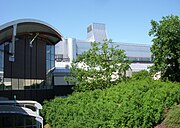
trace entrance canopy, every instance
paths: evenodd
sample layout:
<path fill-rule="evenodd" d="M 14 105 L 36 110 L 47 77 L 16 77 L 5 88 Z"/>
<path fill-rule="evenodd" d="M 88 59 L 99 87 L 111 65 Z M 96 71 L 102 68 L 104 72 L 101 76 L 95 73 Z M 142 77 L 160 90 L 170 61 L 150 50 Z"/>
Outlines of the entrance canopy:
<path fill-rule="evenodd" d="M 51 43 L 55 45 L 57 43 L 62 40 L 62 36 L 60 32 L 52 26 L 42 21 L 37 20 L 33 19 L 19 19 L 21 20 L 16 20 L 5 24 L 0 26 L 0 44 L 4 42 L 12 39 L 13 35 L 18 36 L 20 36 L 26 34 L 35 35 L 35 34 L 50 41 Z"/>

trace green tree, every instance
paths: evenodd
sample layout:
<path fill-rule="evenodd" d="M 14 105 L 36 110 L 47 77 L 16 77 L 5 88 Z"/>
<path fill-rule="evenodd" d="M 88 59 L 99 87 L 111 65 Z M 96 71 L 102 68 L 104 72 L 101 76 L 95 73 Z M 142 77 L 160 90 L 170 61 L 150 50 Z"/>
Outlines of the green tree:
<path fill-rule="evenodd" d="M 103 43 L 97 42 L 93 42 L 91 43 L 91 47 L 88 51 L 84 52 L 80 55 L 72 62 L 71 67 L 71 73 L 72 77 L 67 79 L 69 81 L 75 84 L 74 89 L 76 91 L 82 91 L 99 89 L 103 89 L 109 87 L 118 83 L 123 80 L 126 76 L 126 71 L 130 69 L 129 62 L 126 58 L 126 56 L 123 50 L 118 49 L 112 45 L 110 41 L 105 40 Z"/>
<path fill-rule="evenodd" d="M 163 19 L 158 22 L 157 22 L 153 20 L 151 22 L 152 27 L 149 32 L 149 35 L 154 37 L 152 41 L 153 43 L 152 48 L 151 46 L 152 56 L 154 59 L 154 64 L 151 68 L 151 72 L 155 73 L 160 72 L 161 74 L 161 78 L 163 79 L 167 79 L 171 81 L 176 81 L 180 82 L 180 21 L 178 16 L 170 15 L 172 16 L 168 16 L 161 18 Z"/>

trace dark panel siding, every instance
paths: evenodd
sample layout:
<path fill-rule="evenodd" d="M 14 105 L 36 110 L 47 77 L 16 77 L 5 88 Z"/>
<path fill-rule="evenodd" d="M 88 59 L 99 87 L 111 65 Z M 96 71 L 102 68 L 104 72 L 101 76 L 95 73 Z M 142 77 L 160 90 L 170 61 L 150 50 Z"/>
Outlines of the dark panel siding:
<path fill-rule="evenodd" d="M 23 78 L 24 76 L 24 65 L 25 67 L 24 60 L 24 55 L 25 51 L 24 48 L 25 42 L 24 44 L 24 39 L 16 41 L 15 48 L 15 60 L 16 61 L 12 62 L 12 78 Z"/>
<path fill-rule="evenodd" d="M 37 46 L 37 42 L 36 39 L 33 43 L 33 47 L 31 47 L 31 62 L 30 66 L 32 66 L 31 69 L 31 78 L 37 78 L 37 74 L 36 76 L 37 72 L 37 55 L 36 57 L 37 53 L 37 49 L 36 44 Z M 40 61 L 40 60 L 39 59 L 39 61 Z"/>
<path fill-rule="evenodd" d="M 31 53 L 31 47 L 29 47 L 29 41 L 30 41 L 26 36 L 25 45 L 25 49 L 24 47 L 25 51 L 24 55 L 25 61 L 25 66 L 26 64 L 25 69 L 25 73 L 24 73 L 26 78 L 31 78 L 31 65 L 30 67 L 31 63 L 31 55 L 30 57 Z"/>
<path fill-rule="evenodd" d="M 45 79 L 46 77 L 46 42 L 45 42 L 41 40 L 35 40 L 33 43 L 33 47 L 30 47 L 29 44 L 30 40 L 26 37 L 26 38 L 24 37 L 16 41 L 15 46 L 15 60 L 14 62 L 10 62 L 9 59 L 9 55 L 5 53 L 4 70 L 5 74 L 4 75 L 5 78 L 14 78 L 25 79 L 23 78 L 30 79 Z M 9 50 L 9 45 L 5 46 L 5 48 L 8 52 Z"/>
<path fill-rule="evenodd" d="M 7 52 L 4 54 L 4 77 L 6 78 L 10 78 L 11 76 L 12 70 L 11 66 L 12 66 L 10 61 L 9 60 L 9 54 L 7 54 Z M 5 51 L 10 51 L 9 50 L 9 45 L 5 45 L 4 47 Z"/>
<path fill-rule="evenodd" d="M 73 92 L 72 88 L 73 86 L 62 85 L 60 86 L 54 86 L 54 88 L 52 89 L 36 90 L 11 90 L 1 91 L 0 89 L 0 97 L 6 97 L 11 100 L 15 99 L 14 98 L 14 95 L 16 95 L 16 99 L 19 100 L 34 100 L 40 102 L 38 103 L 43 103 L 44 100 L 49 100 L 55 98 L 57 96 L 67 96 Z"/>
<path fill-rule="evenodd" d="M 38 49 L 37 54 L 37 77 L 38 79 L 43 78 L 47 77 L 46 76 L 46 45 L 43 41 L 39 41 L 37 44 L 37 51 Z"/>

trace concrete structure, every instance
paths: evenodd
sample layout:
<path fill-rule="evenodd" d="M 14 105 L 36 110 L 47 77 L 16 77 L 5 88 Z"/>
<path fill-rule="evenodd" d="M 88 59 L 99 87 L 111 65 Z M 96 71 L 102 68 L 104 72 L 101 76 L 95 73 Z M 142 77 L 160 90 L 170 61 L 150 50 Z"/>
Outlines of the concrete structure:
<path fill-rule="evenodd" d="M 94 23 L 90 24 L 87 28 L 87 41 L 90 42 L 95 42 L 93 41 L 102 42 L 104 40 L 108 39 L 106 30 L 105 25 L 106 24 L 98 23 Z"/>
<path fill-rule="evenodd" d="M 85 40 L 81 40 L 73 38 L 69 38 L 65 39 L 57 44 L 56 43 L 55 52 L 56 50 L 55 59 L 55 66 L 61 68 L 70 67 L 70 64 L 74 58 L 75 59 L 79 54 L 81 54 L 91 48 L 90 42 L 94 41 L 101 42 L 105 39 L 108 39 L 105 27 L 105 24 L 95 23 L 91 24 L 90 24 L 87 29 L 87 39 Z M 153 65 L 152 64 L 152 60 L 151 56 L 150 45 L 142 44 L 123 43 L 121 42 L 113 42 L 109 45 L 116 47 L 116 45 L 118 49 L 122 49 L 126 51 L 125 52 L 129 60 L 131 60 L 133 63 L 129 66 L 131 66 L 132 71 L 130 74 L 133 72 L 136 72 L 142 70 L 147 70 L 149 66 Z"/>

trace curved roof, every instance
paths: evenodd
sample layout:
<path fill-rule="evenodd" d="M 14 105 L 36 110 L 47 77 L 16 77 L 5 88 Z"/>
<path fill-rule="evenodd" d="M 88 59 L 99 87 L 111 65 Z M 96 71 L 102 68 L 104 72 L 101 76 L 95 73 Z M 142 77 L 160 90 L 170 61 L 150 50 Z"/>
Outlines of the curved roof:
<path fill-rule="evenodd" d="M 35 119 L 41 123 L 42 125 L 43 121 L 43 118 L 40 116 L 35 112 L 34 112 L 30 109 L 24 107 L 20 107 L 9 105 L 0 105 L 0 114 L 16 114 L 28 116 L 35 117 Z"/>
<path fill-rule="evenodd" d="M 13 26 L 16 25 L 17 25 L 16 34 L 16 36 L 21 35 L 28 34 L 39 33 L 38 37 L 39 36 L 49 40 L 51 43 L 55 44 L 62 40 L 62 35 L 57 29 L 45 22 L 39 20 L 31 19 L 19 19 L 21 20 L 16 20 L 5 24 L 0 26 L 0 43 L 4 43 L 3 42 L 8 40 L 12 38 L 13 32 Z"/>
<path fill-rule="evenodd" d="M 29 105 L 35 107 L 37 108 L 35 109 L 42 109 L 42 105 L 36 101 L 28 100 L 15 100 L 17 101 L 11 100 L 0 100 L 0 104 L 9 104 L 13 105 L 15 103 L 22 105 Z"/>

